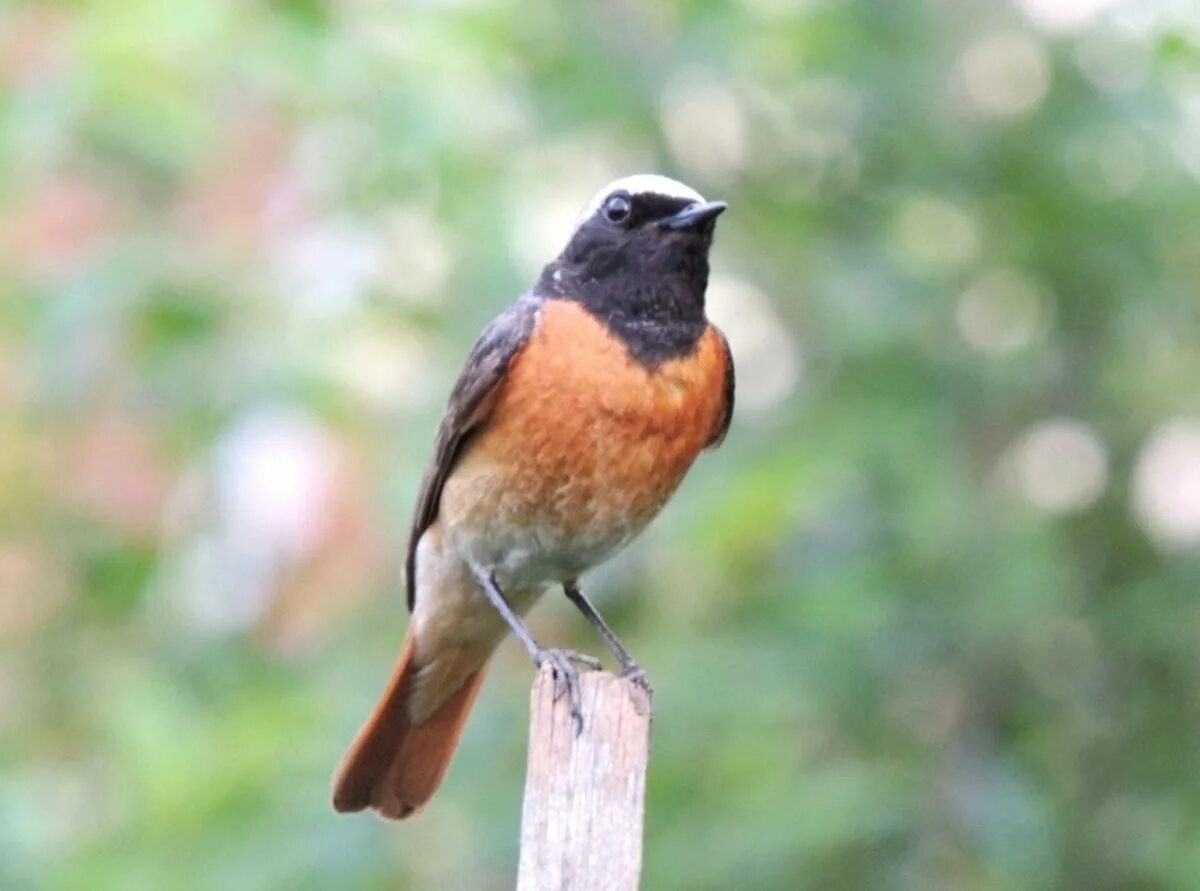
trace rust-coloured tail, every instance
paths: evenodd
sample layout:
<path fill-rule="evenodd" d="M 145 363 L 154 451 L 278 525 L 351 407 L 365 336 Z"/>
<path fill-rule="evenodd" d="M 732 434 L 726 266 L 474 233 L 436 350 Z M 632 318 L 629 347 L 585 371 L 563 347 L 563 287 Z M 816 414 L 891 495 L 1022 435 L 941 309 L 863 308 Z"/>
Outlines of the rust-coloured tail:
<path fill-rule="evenodd" d="M 483 680 L 485 668 L 477 669 L 427 717 L 416 723 L 411 722 L 408 705 L 417 680 L 413 640 L 410 633 L 389 684 L 371 716 L 359 732 L 335 776 L 333 798 L 334 808 L 341 812 L 359 811 L 371 807 L 389 819 L 402 819 L 412 815 L 426 803 L 437 789 L 455 751 L 467 717 Z"/>

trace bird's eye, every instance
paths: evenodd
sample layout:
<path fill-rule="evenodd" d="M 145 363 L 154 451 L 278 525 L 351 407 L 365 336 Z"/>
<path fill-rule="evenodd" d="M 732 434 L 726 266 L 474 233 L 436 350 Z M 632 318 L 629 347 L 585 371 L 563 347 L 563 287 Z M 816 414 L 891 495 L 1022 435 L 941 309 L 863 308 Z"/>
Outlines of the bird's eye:
<path fill-rule="evenodd" d="M 604 204 L 603 211 L 606 218 L 609 222 L 616 223 L 620 223 L 627 219 L 631 213 L 632 207 L 629 198 L 621 194 L 617 194 L 609 197 Z"/>

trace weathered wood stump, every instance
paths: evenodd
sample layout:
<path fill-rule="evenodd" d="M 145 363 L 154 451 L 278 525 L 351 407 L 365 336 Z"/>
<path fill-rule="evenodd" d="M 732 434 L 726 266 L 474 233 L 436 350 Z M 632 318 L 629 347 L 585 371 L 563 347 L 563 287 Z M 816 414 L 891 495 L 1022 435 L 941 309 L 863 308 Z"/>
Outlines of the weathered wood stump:
<path fill-rule="evenodd" d="M 555 682 L 550 668 L 540 670 L 532 691 L 529 752 L 522 821 L 518 891 L 633 891 L 639 887 L 642 857 L 645 778 L 649 754 L 651 704 L 645 691 L 630 681 L 600 670 L 580 672 L 583 726 L 577 737 L 567 696 L 555 700 Z"/>

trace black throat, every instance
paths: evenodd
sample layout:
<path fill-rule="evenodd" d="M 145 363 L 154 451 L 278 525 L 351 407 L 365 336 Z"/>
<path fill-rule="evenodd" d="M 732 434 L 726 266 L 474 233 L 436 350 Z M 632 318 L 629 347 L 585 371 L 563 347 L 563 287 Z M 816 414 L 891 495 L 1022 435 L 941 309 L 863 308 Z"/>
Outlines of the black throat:
<path fill-rule="evenodd" d="M 670 360 L 691 354 L 706 329 L 705 298 L 709 272 L 708 253 L 712 231 L 674 235 L 659 233 L 627 233 L 625 238 L 595 236 L 582 228 L 560 256 L 544 268 L 534 292 L 542 296 L 577 301 L 622 341 L 634 359 L 651 370 Z"/>

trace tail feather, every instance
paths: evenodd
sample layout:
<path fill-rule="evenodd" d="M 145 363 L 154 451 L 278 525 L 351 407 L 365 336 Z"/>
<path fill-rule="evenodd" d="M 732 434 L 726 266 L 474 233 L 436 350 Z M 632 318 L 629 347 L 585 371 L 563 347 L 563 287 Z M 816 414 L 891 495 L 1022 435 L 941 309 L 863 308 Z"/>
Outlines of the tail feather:
<path fill-rule="evenodd" d="M 346 813 L 374 807 L 384 818 L 401 819 L 412 815 L 424 805 L 438 788 L 454 753 L 485 673 L 484 667 L 476 669 L 429 714 L 417 723 L 412 720 L 410 700 L 418 688 L 419 667 L 415 664 L 413 639 L 410 633 L 388 687 L 372 714 L 358 734 L 337 772 L 334 784 L 333 803 L 336 810 Z M 422 699 L 430 692 L 421 688 Z"/>

